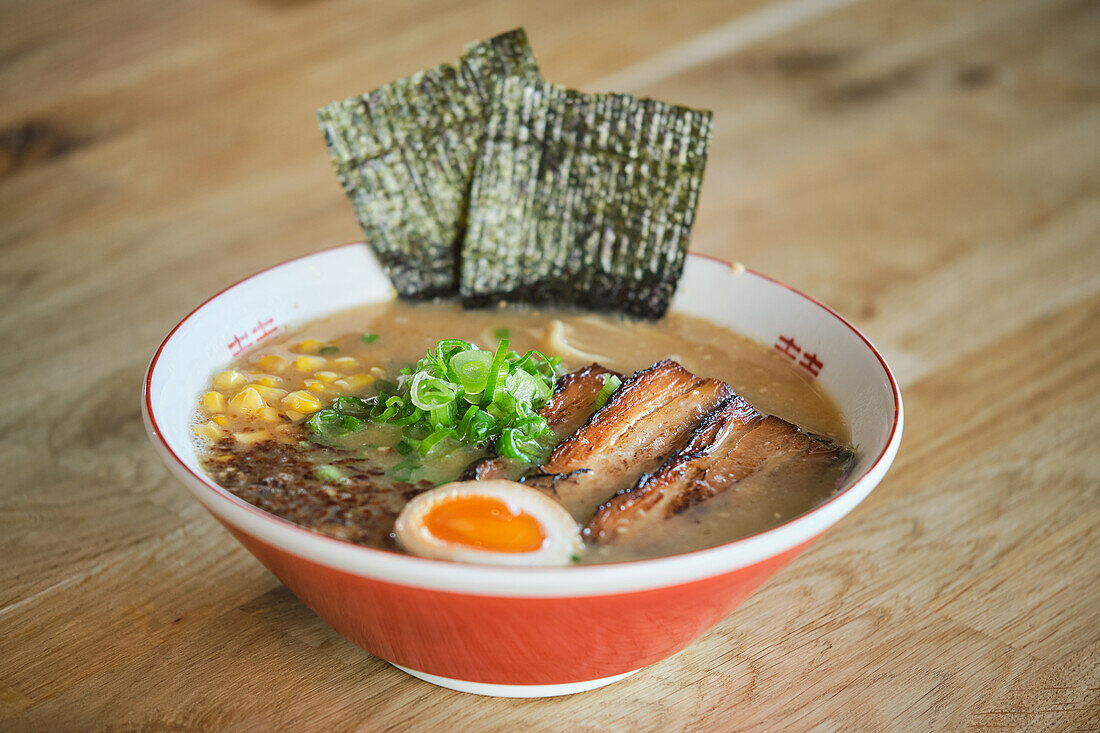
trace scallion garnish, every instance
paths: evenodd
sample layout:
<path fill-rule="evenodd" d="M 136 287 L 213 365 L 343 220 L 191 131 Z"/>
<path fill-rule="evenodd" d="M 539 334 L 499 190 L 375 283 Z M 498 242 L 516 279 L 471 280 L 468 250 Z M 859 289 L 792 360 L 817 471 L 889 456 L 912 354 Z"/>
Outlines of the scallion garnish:
<path fill-rule="evenodd" d="M 554 441 L 545 419 L 536 413 L 551 397 L 561 359 L 531 350 L 522 355 L 510 351 L 508 338 L 501 338 L 494 352 L 480 350 L 475 344 L 457 339 L 442 340 L 414 366 L 402 368 L 397 382 L 377 382 L 378 396 L 372 398 L 342 397 L 314 415 L 307 424 L 325 443 L 364 427 L 365 421 L 402 426 L 402 437 L 396 450 L 411 457 L 428 455 L 433 449 L 454 451 L 455 441 L 461 446 L 484 446 L 494 442 L 501 456 L 532 463 L 540 460 Z"/>
<path fill-rule="evenodd" d="M 448 364 L 466 394 L 471 395 L 480 395 L 484 390 L 488 379 L 490 367 L 493 361 L 493 354 L 489 352 L 480 350 L 466 350 L 456 354 L 449 359 Z"/>
<path fill-rule="evenodd" d="M 376 398 L 364 399 L 356 397 L 339 397 L 329 408 L 317 412 L 307 421 L 307 425 L 319 438 L 323 442 L 329 443 L 351 433 L 356 432 L 364 427 L 364 421 L 370 418 L 371 413 L 377 400 Z"/>
<path fill-rule="evenodd" d="M 595 409 L 599 410 L 606 404 L 612 395 L 621 385 L 622 381 L 618 376 L 609 374 L 603 375 L 604 383 L 596 397 L 595 402 Z"/>
<path fill-rule="evenodd" d="M 435 445 L 452 434 L 451 430 L 447 428 L 440 428 L 421 441 L 418 447 L 418 451 L 422 457 L 427 455 Z"/>
<path fill-rule="evenodd" d="M 378 334 L 370 333 L 365 333 L 360 336 L 360 341 L 368 344 L 373 343 L 378 340 L 379 336 Z"/>
<path fill-rule="evenodd" d="M 343 482 L 346 476 L 345 470 L 335 465 L 328 464 L 318 466 L 314 471 L 314 475 L 320 480 L 329 483 L 338 483 Z"/>
<path fill-rule="evenodd" d="M 409 399 L 420 409 L 430 411 L 438 407 L 449 405 L 455 398 L 458 392 L 457 386 L 447 380 L 433 376 L 428 371 L 419 371 L 414 374 L 409 391 Z"/>
<path fill-rule="evenodd" d="M 332 403 L 331 407 L 337 410 L 340 414 L 357 418 L 364 419 L 369 418 L 372 405 L 369 401 L 359 397 L 343 396 L 338 398 Z"/>
<path fill-rule="evenodd" d="M 320 354 L 325 355 L 339 353 L 340 350 L 338 346 L 332 345 L 327 345 L 320 348 L 319 351 Z"/>

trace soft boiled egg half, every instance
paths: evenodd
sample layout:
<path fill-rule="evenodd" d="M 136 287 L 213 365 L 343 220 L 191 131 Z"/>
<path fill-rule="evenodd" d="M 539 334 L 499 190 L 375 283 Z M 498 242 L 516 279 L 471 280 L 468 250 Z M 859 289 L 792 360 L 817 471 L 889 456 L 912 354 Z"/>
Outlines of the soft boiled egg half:
<path fill-rule="evenodd" d="M 395 533 L 398 542 L 411 554 L 429 558 L 476 563 L 514 565 L 567 565 L 583 546 L 578 527 L 563 506 L 537 490 L 516 482 L 504 480 L 452 482 L 420 494 L 406 505 L 396 520 Z"/>

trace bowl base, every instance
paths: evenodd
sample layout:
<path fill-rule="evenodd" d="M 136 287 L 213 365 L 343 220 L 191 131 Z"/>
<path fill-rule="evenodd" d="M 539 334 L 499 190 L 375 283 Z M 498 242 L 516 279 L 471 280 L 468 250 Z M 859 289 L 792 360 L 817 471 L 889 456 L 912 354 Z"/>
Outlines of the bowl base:
<path fill-rule="evenodd" d="M 393 663 L 393 666 L 413 676 L 432 684 L 462 692 L 486 696 L 518 698 L 532 698 L 568 695 L 598 688 L 623 679 L 640 670 L 635 670 L 621 674 L 597 679 L 570 683 L 534 685 L 514 685 L 483 683 L 447 678 L 407 668 Z"/>

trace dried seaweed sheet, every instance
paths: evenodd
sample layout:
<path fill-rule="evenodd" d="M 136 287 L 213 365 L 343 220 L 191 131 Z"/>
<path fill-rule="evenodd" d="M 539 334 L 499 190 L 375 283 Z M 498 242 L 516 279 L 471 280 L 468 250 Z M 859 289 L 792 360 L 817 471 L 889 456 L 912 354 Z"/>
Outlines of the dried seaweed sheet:
<path fill-rule="evenodd" d="M 665 313 L 681 273 L 697 205 L 712 128 L 712 113 L 622 94 L 586 94 L 547 83 L 511 78 L 500 85 L 474 175 L 467 232 L 462 252 L 461 295 L 466 305 L 482 305 L 499 300 L 549 302 L 618 310 L 641 317 L 658 318 Z"/>
<path fill-rule="evenodd" d="M 468 46 L 461 60 L 437 66 L 391 83 L 372 92 L 332 103 L 316 113 L 338 178 L 354 208 L 368 242 L 402 298 L 425 298 L 456 293 L 458 287 L 459 247 L 464 234 L 471 176 L 499 81 L 514 77 L 535 81 L 539 78 L 537 65 L 522 28 Z"/>

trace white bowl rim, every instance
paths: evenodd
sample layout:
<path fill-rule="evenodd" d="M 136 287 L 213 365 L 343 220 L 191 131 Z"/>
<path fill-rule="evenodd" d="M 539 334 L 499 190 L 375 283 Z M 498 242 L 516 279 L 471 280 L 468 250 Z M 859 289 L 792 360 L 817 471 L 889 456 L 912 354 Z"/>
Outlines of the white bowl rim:
<path fill-rule="evenodd" d="M 772 528 L 713 547 L 650 559 L 563 567 L 523 567 L 480 565 L 429 559 L 356 544 L 319 534 L 254 506 L 221 487 L 186 462 L 172 449 L 156 421 L 150 387 L 164 348 L 187 322 L 213 301 L 266 272 L 342 249 L 367 247 L 363 240 L 317 250 L 264 268 L 220 290 L 191 311 L 167 334 L 150 361 L 142 386 L 142 412 L 148 436 L 171 471 L 215 517 L 286 552 L 352 574 L 386 582 L 449 593 L 523 598 L 597 596 L 646 591 L 685 584 L 732 572 L 759 563 L 815 539 L 859 504 L 882 479 L 897 453 L 904 424 L 904 411 L 899 385 L 881 353 L 853 324 L 825 304 L 778 280 L 746 267 L 744 273 L 779 286 L 819 307 L 852 331 L 874 356 L 888 381 L 894 402 L 893 422 L 884 448 L 850 486 L 814 508 Z M 732 267 L 732 262 L 710 255 L 690 251 L 689 255 Z"/>

